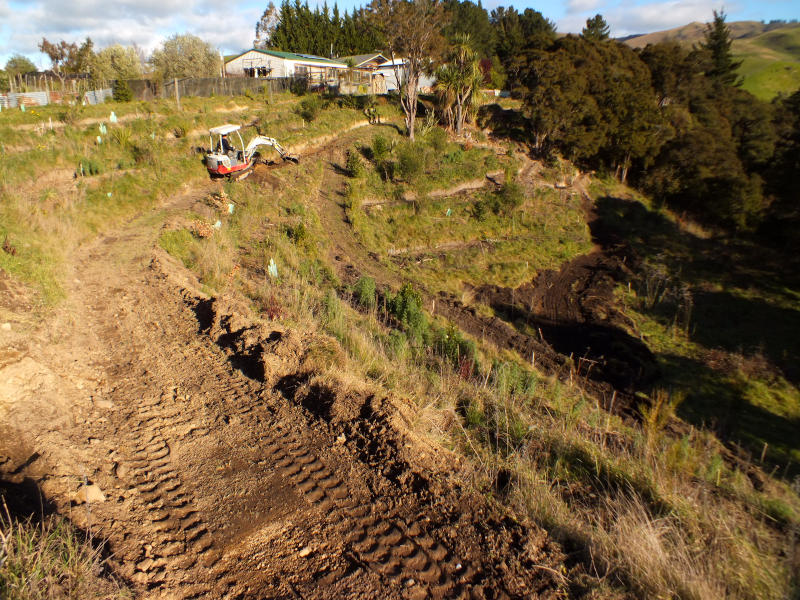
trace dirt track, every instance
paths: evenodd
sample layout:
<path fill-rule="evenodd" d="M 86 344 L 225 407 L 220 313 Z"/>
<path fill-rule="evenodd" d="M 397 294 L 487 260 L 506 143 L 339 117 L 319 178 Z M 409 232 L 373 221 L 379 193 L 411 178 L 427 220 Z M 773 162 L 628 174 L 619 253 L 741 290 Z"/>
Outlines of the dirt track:
<path fill-rule="evenodd" d="M 463 491 L 448 474 L 460 469 L 456 459 L 414 437 L 406 426 L 407 408 L 315 376 L 313 355 L 327 340 L 251 321 L 246 307 L 236 298 L 207 298 L 183 267 L 155 248 L 160 222 L 150 215 L 80 250 L 68 276 L 68 301 L 49 322 L 24 323 L 24 302 L 3 294 L 4 315 L 12 315 L 15 329 L 0 340 L 5 351 L 0 366 L 0 397 L 6 398 L 1 416 L 0 472 L 5 480 L 35 485 L 59 510 L 92 535 L 108 539 L 113 570 L 145 598 L 354 598 L 547 597 L 561 594 L 559 571 L 563 555 L 542 530 L 517 524 L 494 512 L 482 497 Z M 174 200 L 166 215 L 184 209 L 212 189 L 205 185 Z M 80 495 L 98 488 L 105 500 L 81 504 Z"/>

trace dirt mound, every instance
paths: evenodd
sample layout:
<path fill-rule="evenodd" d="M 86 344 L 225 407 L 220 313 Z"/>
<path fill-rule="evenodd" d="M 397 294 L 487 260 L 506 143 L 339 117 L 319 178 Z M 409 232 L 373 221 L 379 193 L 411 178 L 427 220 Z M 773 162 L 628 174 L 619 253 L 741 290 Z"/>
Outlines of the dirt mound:
<path fill-rule="evenodd" d="M 529 283 L 514 289 L 495 286 L 483 286 L 473 290 L 475 300 L 490 306 L 507 321 L 536 330 L 541 339 L 562 355 L 572 357 L 572 361 L 589 376 L 611 383 L 616 388 L 631 392 L 651 380 L 656 374 L 655 358 L 643 342 L 629 333 L 633 326 L 617 307 L 613 292 L 617 282 L 625 276 L 624 265 L 617 259 L 597 252 L 579 257 L 567 263 L 558 271 L 548 270 L 541 273 Z"/>
<path fill-rule="evenodd" d="M 268 187 L 273 190 L 277 189 L 281 184 L 280 180 L 270 172 L 276 169 L 291 167 L 292 163 L 278 161 L 267 164 L 259 163 L 254 166 L 246 180 L 251 183 Z"/>

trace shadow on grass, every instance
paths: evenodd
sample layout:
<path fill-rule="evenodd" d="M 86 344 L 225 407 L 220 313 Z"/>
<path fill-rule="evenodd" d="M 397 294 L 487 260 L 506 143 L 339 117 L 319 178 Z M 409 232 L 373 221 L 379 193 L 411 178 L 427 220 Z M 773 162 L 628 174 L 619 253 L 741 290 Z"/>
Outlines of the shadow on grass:
<path fill-rule="evenodd" d="M 521 111 L 512 109 L 505 109 L 500 105 L 495 103 L 481 106 L 478 112 L 477 122 L 483 127 L 489 127 L 498 138 L 504 138 L 511 139 L 518 142 L 526 143 L 530 141 L 530 121 L 523 115 Z"/>
<path fill-rule="evenodd" d="M 800 311 L 777 306 L 758 298 L 743 298 L 727 292 L 708 292 L 698 291 L 693 294 L 694 306 L 691 333 L 692 340 L 707 347 L 720 347 L 728 351 L 748 354 L 763 353 L 773 364 L 781 369 L 785 377 L 795 385 L 800 383 Z"/>
<path fill-rule="evenodd" d="M 623 247 L 640 279 L 649 277 L 645 263 L 662 265 L 672 285 L 687 285 L 691 293 L 692 305 L 692 318 L 688 328 L 692 341 L 710 349 L 720 348 L 730 352 L 750 353 L 761 352 L 794 384 L 800 383 L 800 306 L 795 309 L 785 307 L 797 304 L 797 296 L 791 291 L 800 287 L 797 274 L 784 270 L 780 257 L 770 251 L 745 241 L 700 238 L 680 229 L 676 224 L 657 212 L 649 210 L 639 202 L 604 196 L 596 202 L 596 217 L 590 224 L 593 240 L 607 249 Z M 657 305 L 643 311 L 659 322 L 668 325 L 670 311 Z M 748 291 L 738 294 L 724 289 L 735 288 Z M 708 290 L 723 287 L 722 292 Z M 750 291 L 753 297 L 743 297 Z"/>
<path fill-rule="evenodd" d="M 788 270 L 782 257 L 747 240 L 693 235 L 659 212 L 650 210 L 640 202 L 612 197 L 597 199 L 590 227 L 593 240 L 610 253 L 623 254 L 633 273 L 631 278 L 641 301 L 648 283 L 654 281 L 678 292 L 686 289 L 691 318 L 685 325 L 690 340 L 708 352 L 720 350 L 730 354 L 727 358 L 763 357 L 769 364 L 762 373 L 746 374 L 730 359 L 730 365 L 717 368 L 697 358 L 664 351 L 657 357 L 663 376 L 654 386 L 673 386 L 687 391 L 687 398 L 679 409 L 679 415 L 693 425 L 710 427 L 729 447 L 741 446 L 758 458 L 766 441 L 768 460 L 782 471 L 798 451 L 798 420 L 783 416 L 747 400 L 755 389 L 747 387 L 754 381 L 772 388 L 775 369 L 780 370 L 785 379 L 796 386 L 800 383 L 800 310 L 794 290 L 800 287 L 798 274 Z M 666 297 L 660 300 L 640 305 L 637 310 L 668 328 L 678 316 L 677 301 Z M 764 401 L 781 402 L 775 397 Z"/>
<path fill-rule="evenodd" d="M 664 383 L 687 389 L 686 398 L 677 410 L 678 416 L 699 428 L 705 427 L 715 432 L 718 438 L 735 451 L 742 449 L 749 453 L 750 460 L 757 460 L 762 452 L 764 443 L 768 444 L 765 462 L 780 475 L 800 474 L 800 465 L 795 461 L 800 420 L 785 417 L 748 402 L 745 397 L 746 381 L 733 374 L 728 374 L 713 370 L 702 362 L 681 356 L 661 354 L 658 358 L 664 377 Z"/>

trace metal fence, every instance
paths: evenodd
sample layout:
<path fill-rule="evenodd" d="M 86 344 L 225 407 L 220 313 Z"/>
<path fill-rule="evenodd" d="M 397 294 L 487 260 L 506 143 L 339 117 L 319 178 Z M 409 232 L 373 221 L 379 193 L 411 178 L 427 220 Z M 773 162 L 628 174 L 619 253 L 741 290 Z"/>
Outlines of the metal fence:
<path fill-rule="evenodd" d="M 28 107 L 67 103 L 100 104 L 113 95 L 111 87 L 102 89 L 90 90 L 82 94 L 68 93 L 57 91 L 31 91 L 0 94 L 0 107 L 5 108 L 16 108 L 23 105 Z"/>

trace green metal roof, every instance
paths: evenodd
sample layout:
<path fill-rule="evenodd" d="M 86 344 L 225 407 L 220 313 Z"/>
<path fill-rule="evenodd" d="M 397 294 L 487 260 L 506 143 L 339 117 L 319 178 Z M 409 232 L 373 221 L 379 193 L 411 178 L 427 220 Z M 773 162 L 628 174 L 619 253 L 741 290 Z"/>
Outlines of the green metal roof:
<path fill-rule="evenodd" d="M 302 62 L 323 64 L 331 66 L 346 67 L 346 63 L 312 55 L 308 55 L 285 52 L 273 50 L 268 50 L 252 48 L 226 61 L 228 62 L 249 52 L 253 51 L 273 56 L 284 59 Z"/>

